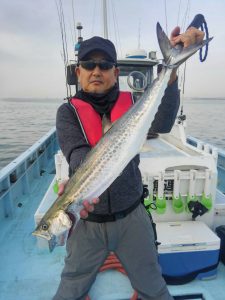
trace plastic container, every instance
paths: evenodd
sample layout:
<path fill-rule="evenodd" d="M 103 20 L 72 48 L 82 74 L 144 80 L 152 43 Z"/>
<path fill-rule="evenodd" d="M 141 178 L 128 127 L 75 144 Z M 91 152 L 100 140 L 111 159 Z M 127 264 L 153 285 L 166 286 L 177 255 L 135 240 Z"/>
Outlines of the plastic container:
<path fill-rule="evenodd" d="M 158 240 L 161 243 L 158 248 L 159 256 L 159 262 L 162 269 L 162 273 L 166 276 L 177 278 L 188 277 L 188 275 L 196 273 L 196 277 L 200 279 L 207 279 L 216 275 L 216 265 L 219 259 L 220 241 L 218 237 L 205 223 L 197 221 L 184 221 L 182 222 L 160 222 L 156 224 Z M 208 267 L 215 267 L 207 272 L 203 272 L 200 270 L 207 270 Z"/>

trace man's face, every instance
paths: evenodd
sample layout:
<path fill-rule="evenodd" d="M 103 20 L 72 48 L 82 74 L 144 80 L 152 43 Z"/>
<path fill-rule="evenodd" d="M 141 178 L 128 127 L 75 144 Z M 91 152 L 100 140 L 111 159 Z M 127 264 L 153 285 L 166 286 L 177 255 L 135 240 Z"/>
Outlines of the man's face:
<path fill-rule="evenodd" d="M 107 70 L 103 70 L 98 66 L 97 66 L 92 70 L 88 70 L 83 67 L 80 64 L 76 69 L 76 73 L 82 89 L 86 92 L 93 93 L 100 93 L 98 94 L 106 93 L 115 85 L 119 73 L 119 69 L 114 66 L 111 68 Z M 88 57 L 87 61 L 88 60 L 97 61 L 95 62 L 107 61 L 107 59 L 104 53 L 96 52 L 92 52 Z"/>

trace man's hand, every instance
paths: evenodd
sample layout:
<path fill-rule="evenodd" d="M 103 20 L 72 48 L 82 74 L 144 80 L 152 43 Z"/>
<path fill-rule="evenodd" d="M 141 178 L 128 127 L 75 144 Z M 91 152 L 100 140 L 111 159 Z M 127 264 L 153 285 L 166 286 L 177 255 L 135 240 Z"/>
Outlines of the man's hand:
<path fill-rule="evenodd" d="M 89 212 L 93 212 L 94 208 L 94 205 L 98 203 L 99 203 L 99 198 L 95 198 L 97 199 L 93 199 L 93 204 L 90 204 L 88 200 L 84 200 L 83 203 L 84 208 L 80 211 L 80 217 L 83 218 L 87 218 Z M 59 184 L 58 196 L 59 195 L 60 197 L 63 193 L 65 189 L 65 187 L 68 181 L 65 181 Z"/>
<path fill-rule="evenodd" d="M 187 31 L 181 34 L 180 33 L 180 27 L 175 27 L 171 34 L 170 38 L 170 42 L 173 47 L 174 47 L 178 44 L 182 44 L 184 48 L 186 48 L 196 43 L 199 43 L 203 41 L 204 36 L 204 32 L 201 31 L 193 27 L 188 28 Z M 173 83 L 176 79 L 177 77 L 176 73 L 176 69 L 175 68 L 171 74 L 170 80 L 168 84 L 169 85 Z"/>
<path fill-rule="evenodd" d="M 186 48 L 193 44 L 202 42 L 204 37 L 204 32 L 201 31 L 193 27 L 188 28 L 184 33 L 180 34 L 180 27 L 175 27 L 171 34 L 170 39 L 171 44 L 173 47 L 180 43 L 183 44 L 183 47 Z"/>

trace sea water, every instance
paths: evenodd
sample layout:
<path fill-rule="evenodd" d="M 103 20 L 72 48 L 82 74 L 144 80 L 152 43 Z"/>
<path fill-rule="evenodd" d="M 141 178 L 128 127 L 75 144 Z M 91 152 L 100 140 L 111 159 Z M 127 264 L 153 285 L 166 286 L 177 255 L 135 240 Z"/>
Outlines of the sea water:
<path fill-rule="evenodd" d="M 22 99 L 11 98 L 7 99 L 0 99 L 0 169 L 8 164 L 40 138 L 54 126 L 55 126 L 55 121 L 57 109 L 64 101 L 61 99 Z M 183 105 L 183 112 L 187 118 L 187 126 L 186 130 L 187 134 L 200 139 L 217 147 L 225 150 L 225 124 L 224 120 L 225 116 L 225 99 L 213 99 L 187 98 L 182 101 Z"/>
<path fill-rule="evenodd" d="M 184 113 L 187 117 L 187 124 L 186 133 L 190 135 L 200 139 L 206 142 L 214 145 L 218 148 L 225 150 L 225 99 L 214 99 L 212 98 L 208 99 L 198 98 L 196 99 L 192 98 L 190 99 L 186 99 L 183 101 L 184 105 Z"/>
<path fill-rule="evenodd" d="M 55 124 L 56 115 L 57 109 L 63 101 L 62 99 L 22 99 L 10 98 L 8 99 L 0 99 L 0 169 L 9 163 L 24 151 L 28 149 L 31 145 L 39 139 L 52 128 Z"/>

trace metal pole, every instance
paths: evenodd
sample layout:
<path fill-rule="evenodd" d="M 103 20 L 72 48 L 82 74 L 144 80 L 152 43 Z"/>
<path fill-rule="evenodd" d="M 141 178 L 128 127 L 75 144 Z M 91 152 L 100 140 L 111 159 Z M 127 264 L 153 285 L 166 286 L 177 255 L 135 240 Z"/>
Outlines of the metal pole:
<path fill-rule="evenodd" d="M 103 22 L 104 34 L 104 38 L 108 39 L 108 30 L 107 15 L 107 5 L 106 0 L 103 0 Z"/>

